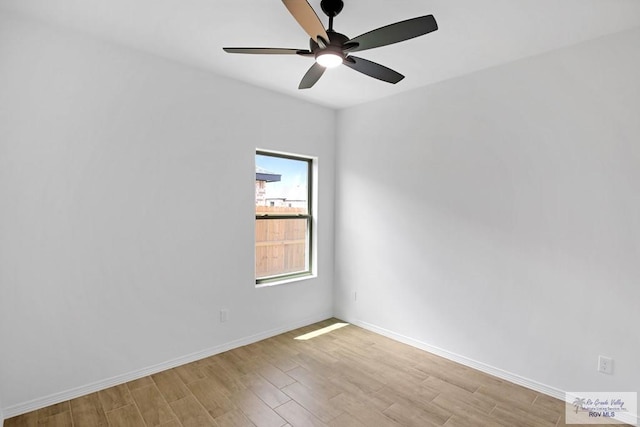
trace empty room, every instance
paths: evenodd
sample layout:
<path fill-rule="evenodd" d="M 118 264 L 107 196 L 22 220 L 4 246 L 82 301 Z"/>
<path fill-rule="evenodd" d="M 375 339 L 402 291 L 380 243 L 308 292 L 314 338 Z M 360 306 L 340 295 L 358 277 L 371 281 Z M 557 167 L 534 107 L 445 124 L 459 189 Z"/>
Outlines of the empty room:
<path fill-rule="evenodd" d="M 633 0 L 444 1 L 286 0 L 0 0 L 0 426 L 445 426 L 492 426 L 637 425 L 640 384 L 640 66 L 640 2 Z"/>

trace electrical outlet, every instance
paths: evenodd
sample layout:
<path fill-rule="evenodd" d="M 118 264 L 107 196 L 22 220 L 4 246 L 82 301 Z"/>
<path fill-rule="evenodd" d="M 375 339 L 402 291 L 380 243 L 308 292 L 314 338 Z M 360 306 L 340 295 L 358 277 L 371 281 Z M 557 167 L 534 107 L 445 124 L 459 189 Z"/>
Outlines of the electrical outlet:
<path fill-rule="evenodd" d="M 220 322 L 222 323 L 227 322 L 229 313 L 230 312 L 226 309 L 221 309 L 220 312 Z"/>
<path fill-rule="evenodd" d="M 611 375 L 613 372 L 613 359 L 611 358 L 600 355 L 598 359 L 598 370 L 599 372 Z"/>

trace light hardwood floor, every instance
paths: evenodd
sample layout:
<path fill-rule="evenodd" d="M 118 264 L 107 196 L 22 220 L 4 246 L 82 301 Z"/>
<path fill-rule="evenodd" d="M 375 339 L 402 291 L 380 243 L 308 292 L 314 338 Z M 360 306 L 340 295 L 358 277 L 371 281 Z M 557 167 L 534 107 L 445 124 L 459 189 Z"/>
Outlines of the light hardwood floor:
<path fill-rule="evenodd" d="M 26 426 L 251 426 L 264 427 L 299 426 L 343 426 L 374 427 L 397 426 L 507 426 L 564 426 L 564 404 L 557 400 L 351 325 L 305 341 L 295 340 L 298 336 L 340 322 L 334 318 L 170 370 L 6 420 L 5 427 Z"/>

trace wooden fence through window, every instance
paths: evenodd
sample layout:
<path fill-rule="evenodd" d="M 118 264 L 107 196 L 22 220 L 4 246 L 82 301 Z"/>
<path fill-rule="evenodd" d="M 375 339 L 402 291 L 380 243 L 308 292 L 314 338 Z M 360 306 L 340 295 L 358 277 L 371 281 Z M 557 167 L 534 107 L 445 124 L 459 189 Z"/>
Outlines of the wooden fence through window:
<path fill-rule="evenodd" d="M 307 218 L 293 218 L 289 219 L 257 219 L 255 228 L 256 254 L 256 277 L 259 278 L 302 271 L 306 271 L 307 232 Z M 289 214 L 306 213 L 306 208 L 261 206 L 256 206 L 256 214 Z"/>

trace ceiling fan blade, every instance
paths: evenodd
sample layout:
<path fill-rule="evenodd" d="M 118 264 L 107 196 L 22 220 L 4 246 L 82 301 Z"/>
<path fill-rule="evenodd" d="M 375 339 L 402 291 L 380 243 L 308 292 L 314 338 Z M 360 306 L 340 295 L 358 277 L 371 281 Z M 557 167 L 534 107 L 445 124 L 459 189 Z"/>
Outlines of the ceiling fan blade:
<path fill-rule="evenodd" d="M 344 61 L 344 65 L 364 74 L 377 79 L 394 84 L 395 84 L 404 79 L 403 75 L 391 69 L 374 62 L 361 58 L 352 56 L 348 56 Z"/>
<path fill-rule="evenodd" d="M 318 37 L 322 37 L 323 40 L 330 40 L 323 25 L 314 10 L 308 2 L 307 0 L 282 0 L 289 11 L 300 25 L 314 41 L 318 42 Z"/>
<path fill-rule="evenodd" d="M 312 87 L 320 78 L 325 72 L 326 68 L 322 66 L 315 62 L 307 72 L 300 83 L 299 89 L 307 89 Z"/>
<path fill-rule="evenodd" d="M 226 47 L 222 49 L 229 53 L 252 54 L 274 54 L 278 55 L 285 54 L 294 54 L 292 55 L 298 54 L 303 55 L 312 54 L 312 52 L 305 50 L 298 49 L 280 48 L 258 48 L 252 47 L 240 48 L 230 47 Z"/>
<path fill-rule="evenodd" d="M 346 43 L 358 43 L 358 46 L 350 49 L 350 51 L 361 51 L 388 45 L 403 41 L 423 35 L 438 29 L 437 24 L 433 15 L 427 15 L 395 23 L 376 29 L 351 39 Z"/>
<path fill-rule="evenodd" d="M 298 55 L 308 57 L 314 57 L 315 55 L 312 51 L 306 50 L 299 50 L 297 53 Z"/>

